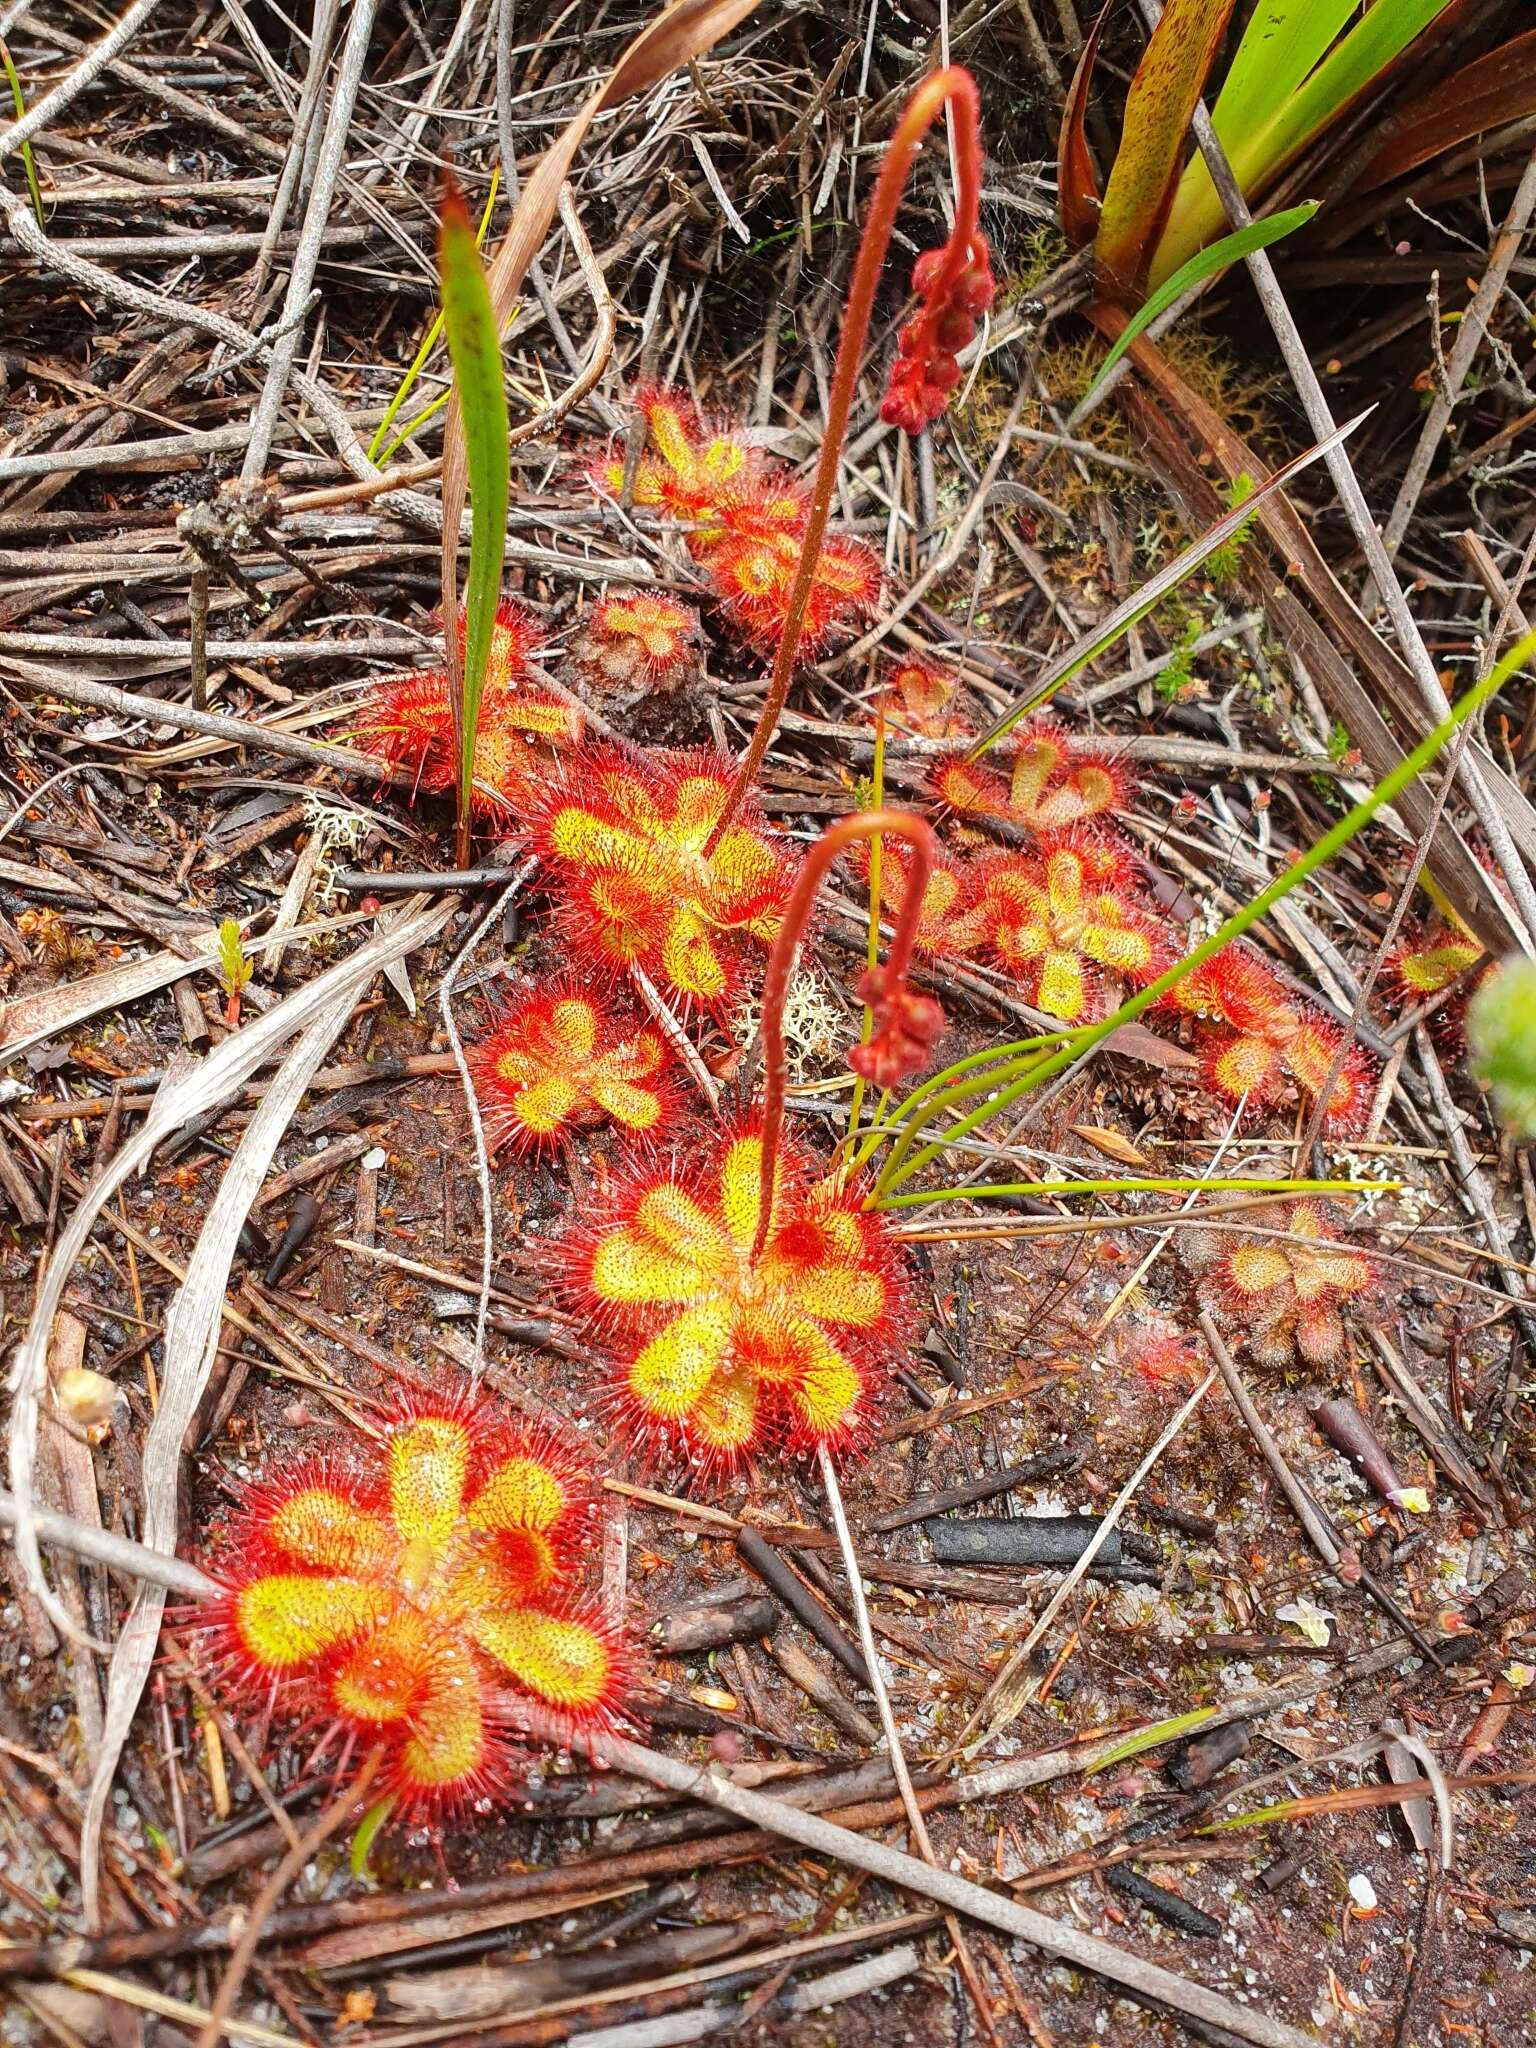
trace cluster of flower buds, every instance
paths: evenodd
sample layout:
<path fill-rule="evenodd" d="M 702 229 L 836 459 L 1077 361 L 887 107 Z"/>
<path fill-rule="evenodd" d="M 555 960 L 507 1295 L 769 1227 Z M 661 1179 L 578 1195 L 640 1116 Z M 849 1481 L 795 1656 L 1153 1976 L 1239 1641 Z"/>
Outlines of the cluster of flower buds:
<path fill-rule="evenodd" d="M 913 269 L 913 288 L 923 303 L 902 329 L 881 412 L 883 421 L 916 436 L 943 413 L 961 374 L 957 358 L 973 338 L 979 321 L 992 309 L 996 288 L 986 239 L 978 230 L 959 247 L 953 242 L 920 255 Z"/>

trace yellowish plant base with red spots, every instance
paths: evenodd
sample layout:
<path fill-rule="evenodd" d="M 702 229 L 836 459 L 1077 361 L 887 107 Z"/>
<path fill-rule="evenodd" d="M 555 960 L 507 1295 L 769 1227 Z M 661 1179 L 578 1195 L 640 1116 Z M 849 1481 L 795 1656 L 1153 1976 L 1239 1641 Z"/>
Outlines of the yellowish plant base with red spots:
<path fill-rule="evenodd" d="M 552 1439 L 515 1423 L 494 1405 L 431 1401 L 419 1396 L 389 1418 L 381 1441 L 361 1446 L 345 1464 L 309 1461 L 267 1474 L 214 1544 L 209 1566 L 226 1590 L 210 1625 L 235 1672 L 307 1722 L 343 1734 L 350 1750 L 384 1749 L 389 1789 L 406 1812 L 437 1809 L 498 1794 L 510 1781 L 521 1734 L 542 1742 L 613 1721 L 624 1695 L 628 1661 L 622 1642 L 579 1591 L 591 1513 L 591 1491 L 570 1455 Z"/>
<path fill-rule="evenodd" d="M 882 1216 L 862 1210 L 858 1191 L 837 1191 L 793 1145 L 782 1145 L 770 1227 L 761 1257 L 751 1261 L 762 1183 L 762 1141 L 755 1123 L 709 1135 L 693 1162 L 635 1172 L 616 1190 L 597 1219 L 569 1240 L 568 1291 L 613 1360 L 613 1392 L 637 1440 L 681 1452 L 712 1473 L 730 1471 L 759 1450 L 778 1444 L 794 1452 L 849 1445 L 865 1431 L 890 1356 L 904 1340 L 909 1318 L 902 1254 Z"/>

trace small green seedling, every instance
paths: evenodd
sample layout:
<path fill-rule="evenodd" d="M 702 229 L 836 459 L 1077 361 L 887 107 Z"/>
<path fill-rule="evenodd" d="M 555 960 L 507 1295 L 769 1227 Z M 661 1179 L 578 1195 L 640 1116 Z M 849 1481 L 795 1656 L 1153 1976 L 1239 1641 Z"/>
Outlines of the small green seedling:
<path fill-rule="evenodd" d="M 240 926 L 236 919 L 227 916 L 218 927 L 219 981 L 225 995 L 225 1022 L 232 1029 L 239 1025 L 242 991 L 252 978 L 253 964 L 244 953 Z"/>

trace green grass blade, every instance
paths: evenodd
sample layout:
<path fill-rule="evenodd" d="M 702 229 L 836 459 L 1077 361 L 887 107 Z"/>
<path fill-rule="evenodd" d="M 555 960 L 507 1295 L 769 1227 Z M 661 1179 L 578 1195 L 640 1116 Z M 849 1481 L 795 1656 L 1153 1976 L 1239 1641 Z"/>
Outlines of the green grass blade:
<path fill-rule="evenodd" d="M 28 141 L 20 144 L 20 153 L 33 210 L 40 230 L 47 227 L 32 148 Z M 21 83 L 5 43 L 0 39 L 0 67 L 4 72 L 10 88 L 15 114 L 18 120 L 24 117 L 26 109 Z"/>
<path fill-rule="evenodd" d="M 1185 1736 L 1209 1721 L 1218 1710 L 1213 1707 L 1192 1710 L 1137 1730 L 1097 1758 L 1087 1769 L 1093 1773 L 1113 1767 L 1150 1749 Z"/>
<path fill-rule="evenodd" d="M 1421 775 L 1466 720 L 1476 714 L 1536 653 L 1535 631 L 1511 648 L 1492 671 L 1454 705 L 1448 714 L 1366 797 L 1208 938 L 1106 1018 L 1072 1033 L 1057 1051 L 1032 1062 L 1021 1076 L 986 1096 L 978 1107 L 959 1119 L 940 1137 L 909 1152 L 912 1134 L 906 1127 L 866 1206 L 883 1205 L 898 1187 L 955 1142 L 1095 1049 L 1117 1029 L 1142 1015 L 1197 967 L 1245 933 L 1271 909 L 1353 840 L 1366 824 Z"/>
<path fill-rule="evenodd" d="M 471 220 L 456 182 L 450 181 L 445 192 L 441 219 L 439 263 L 442 310 L 464 424 L 471 517 L 470 555 L 465 590 L 465 636 L 458 723 L 460 743 L 458 806 L 461 835 L 469 814 L 476 736 L 496 610 L 500 599 L 509 501 L 509 423 L 498 330 Z M 444 619 L 445 633 L 456 632 L 456 620 Z"/>
<path fill-rule="evenodd" d="M 1171 563 L 1154 573 L 1132 597 L 1118 605 L 1093 632 L 1044 668 L 1030 697 L 993 723 L 973 745 L 967 757 L 971 762 L 1052 696 L 1055 691 L 1112 646 L 1177 588 L 1209 557 L 1234 537 L 1251 519 L 1259 504 L 1349 436 L 1367 415 L 1361 414 L 1283 466 L 1200 536 Z"/>
<path fill-rule="evenodd" d="M 1245 128 L 1218 128 L 1240 188 L 1251 204 L 1275 175 L 1369 86 L 1450 3 L 1446 0 L 1378 0 L 1334 46 L 1298 88 L 1273 103 L 1268 117 Z M 1152 261 L 1148 279 L 1154 288 L 1224 229 L 1227 217 L 1202 159 L 1196 156 L 1185 169 Z"/>
<path fill-rule="evenodd" d="M 964 1185 L 890 1196 L 872 1205 L 882 1210 L 927 1205 L 954 1199 L 1031 1197 L 1043 1199 L 1100 1196 L 1135 1193 L 1176 1193 L 1199 1192 L 1297 1195 L 1395 1191 L 1400 1184 L 1373 1180 L 1226 1177 L 1136 1177 L 1116 1179 L 1065 1180 L 1050 1182 Z"/>
<path fill-rule="evenodd" d="M 376 465 L 381 463 L 380 449 L 384 448 L 383 461 L 387 461 L 412 432 L 431 418 L 447 403 L 446 393 L 434 401 L 385 449 L 384 444 L 389 431 L 443 332 L 443 316 L 440 311 L 434 318 L 423 341 L 389 403 L 368 447 L 368 459 Z M 499 166 L 493 172 L 488 196 L 475 237 L 477 249 L 482 247 L 491 219 L 500 180 L 500 170 Z"/>
<path fill-rule="evenodd" d="M 1189 290 L 1257 249 L 1270 246 L 1313 219 L 1320 203 L 1309 201 L 1255 222 L 1248 227 L 1233 232 L 1192 256 L 1145 300 L 1111 348 L 1105 360 L 1067 423 L 1072 428 L 1103 380 L 1137 338 L 1163 311 Z"/>

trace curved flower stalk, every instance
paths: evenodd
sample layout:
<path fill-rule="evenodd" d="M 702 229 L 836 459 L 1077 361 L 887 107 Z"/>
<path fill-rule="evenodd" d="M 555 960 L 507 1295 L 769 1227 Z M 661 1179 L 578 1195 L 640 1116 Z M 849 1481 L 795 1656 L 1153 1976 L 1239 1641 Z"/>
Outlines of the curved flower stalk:
<path fill-rule="evenodd" d="M 669 1069 L 670 1053 L 661 1033 L 584 994 L 573 982 L 562 981 L 527 991 L 506 1010 L 489 1033 L 465 1051 L 492 1150 L 548 1148 L 562 1135 L 612 1121 L 625 1135 L 655 1141 L 675 1112 L 677 1099 Z"/>
<path fill-rule="evenodd" d="M 1199 1296 L 1216 1321 L 1239 1332 L 1256 1360 L 1271 1366 L 1286 1366 L 1296 1355 L 1315 1365 L 1336 1365 L 1345 1353 L 1345 1330 L 1342 1311 L 1346 1303 L 1364 1306 L 1378 1288 L 1378 1268 L 1370 1256 L 1339 1240 L 1334 1229 L 1335 1213 L 1326 1202 L 1307 1199 L 1292 1203 L 1278 1224 L 1284 1235 L 1255 1237 L 1232 1231 L 1188 1234 L 1184 1248 L 1185 1262 L 1203 1276 Z"/>
<path fill-rule="evenodd" d="M 627 755 L 612 747 L 573 751 L 562 772 L 529 802 L 532 833 L 570 951 L 593 967 L 617 974 L 637 965 L 681 1004 L 723 1011 L 736 998 L 749 954 L 777 934 L 793 884 L 794 864 L 790 846 L 764 822 L 755 805 L 740 814 L 722 837 L 715 829 L 727 802 L 732 770 L 724 758 L 708 750 Z"/>
<path fill-rule="evenodd" d="M 234 1675 L 347 1744 L 384 1750 L 391 1794 L 405 1811 L 440 1811 L 500 1793 L 512 1778 L 520 1728 L 556 1738 L 613 1724 L 625 1693 L 628 1659 L 621 1641 L 579 1591 L 591 1522 L 591 1488 L 567 1451 L 552 1438 L 517 1423 L 496 1407 L 422 1398 L 401 1404 L 381 1436 L 344 1465 L 306 1461 L 274 1472 L 252 1490 L 215 1544 L 212 1563 L 226 1590 L 208 1621 Z"/>
<path fill-rule="evenodd" d="M 920 902 L 936 851 L 930 826 L 908 813 L 882 810 L 858 814 L 831 826 L 811 849 L 782 916 L 765 978 L 761 1026 L 766 1082 L 762 1113 L 727 1130 L 723 1157 L 630 1172 L 592 1223 L 568 1240 L 567 1286 L 574 1302 L 614 1356 L 617 1397 L 637 1438 L 678 1448 L 711 1472 L 729 1471 L 771 1440 L 795 1451 L 838 1450 L 859 1439 L 892 1350 L 904 1340 L 908 1313 L 902 1254 L 886 1222 L 867 1208 L 862 1191 L 815 1169 L 811 1156 L 785 1139 L 784 1010 L 798 948 L 829 865 L 848 846 L 877 836 L 907 841 L 914 887 L 885 964 L 866 970 L 857 991 L 873 1010 L 873 1035 L 848 1053 L 853 1070 L 886 1085 L 923 1064 L 944 1020 L 938 1006 L 907 983 Z"/>
<path fill-rule="evenodd" d="M 762 713 L 741 762 L 717 833 L 724 830 L 751 789 L 786 702 L 826 534 L 831 502 L 879 279 L 903 191 L 917 148 L 947 104 L 956 110 L 957 178 L 955 230 L 949 242 L 920 260 L 917 284 L 925 303 L 913 326 L 923 330 L 897 364 L 906 363 L 899 402 L 905 411 L 928 403 L 947 373 L 945 336 L 953 340 L 957 329 L 946 324 L 964 315 L 965 301 L 979 301 L 981 268 L 987 264 L 986 246 L 978 228 L 981 180 L 979 98 L 973 77 L 953 64 L 927 78 L 915 91 L 888 146 L 869 207 L 851 281 L 798 564 L 786 600 L 784 617 Z M 926 422 L 941 412 L 947 388 Z"/>

